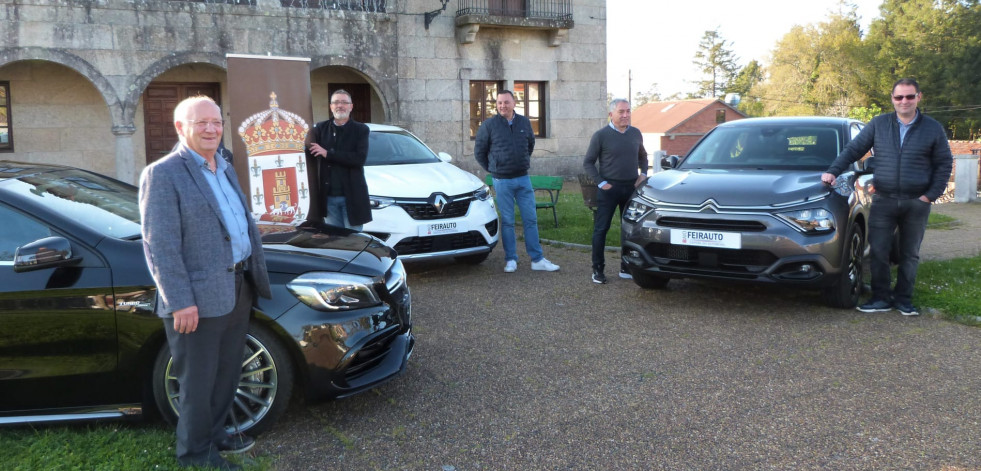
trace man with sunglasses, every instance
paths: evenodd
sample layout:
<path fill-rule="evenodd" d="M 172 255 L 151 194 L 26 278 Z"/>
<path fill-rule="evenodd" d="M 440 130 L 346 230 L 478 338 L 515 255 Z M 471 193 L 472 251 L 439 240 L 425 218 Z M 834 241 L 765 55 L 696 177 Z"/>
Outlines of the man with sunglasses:
<path fill-rule="evenodd" d="M 871 254 L 872 297 L 856 309 L 863 312 L 883 312 L 896 309 L 906 316 L 917 316 L 919 311 L 912 305 L 912 295 L 919 258 L 918 252 L 924 235 L 931 203 L 943 194 L 952 171 L 953 160 L 945 130 L 939 122 L 919 112 L 917 106 L 922 96 L 918 83 L 909 77 L 894 82 L 891 98 L 896 111 L 874 117 L 845 148 L 821 177 L 823 182 L 833 186 L 837 177 L 852 163 L 863 157 L 870 149 L 874 151 L 873 198 L 869 218 L 869 239 Z M 895 287 L 891 289 L 892 282 L 889 261 L 894 232 L 898 232 L 898 273 Z"/>

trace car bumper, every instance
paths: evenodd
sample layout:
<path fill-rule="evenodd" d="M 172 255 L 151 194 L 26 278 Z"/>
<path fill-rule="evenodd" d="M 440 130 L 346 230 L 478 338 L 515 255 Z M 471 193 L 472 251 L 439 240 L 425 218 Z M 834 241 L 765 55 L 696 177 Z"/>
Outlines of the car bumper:
<path fill-rule="evenodd" d="M 294 352 L 295 363 L 306 369 L 299 374 L 306 380 L 308 398 L 343 398 L 371 389 L 392 379 L 405 370 L 415 342 L 411 327 L 411 296 L 408 285 L 404 284 L 388 295 L 380 306 L 337 313 L 327 313 L 315 310 L 302 303 L 298 303 L 276 321 L 296 341 Z"/>
<path fill-rule="evenodd" d="M 650 216 L 635 223 L 623 221 L 623 260 L 634 270 L 640 270 L 655 275 L 680 278 L 690 277 L 821 286 L 833 283 L 840 270 L 841 238 L 837 230 L 820 234 L 803 234 L 769 214 L 739 215 L 687 213 L 679 214 L 661 211 L 655 219 Z M 670 231 L 698 227 L 709 221 L 719 227 L 718 232 L 739 232 L 739 249 L 710 247 L 672 243 Z M 763 230 L 753 232 L 740 232 L 734 229 L 725 230 L 725 221 L 731 221 L 733 229 L 750 219 Z M 664 220 L 671 220 L 670 224 L 659 224 Z"/>
<path fill-rule="evenodd" d="M 471 204 L 465 216 L 456 218 L 416 220 L 411 217 L 398 206 L 392 206 L 378 210 L 373 210 L 373 221 L 364 226 L 363 231 L 374 235 L 396 250 L 400 259 L 414 261 L 450 257 L 457 257 L 489 252 L 495 247 L 499 240 L 499 223 L 495 207 L 488 201 L 476 201 Z"/>

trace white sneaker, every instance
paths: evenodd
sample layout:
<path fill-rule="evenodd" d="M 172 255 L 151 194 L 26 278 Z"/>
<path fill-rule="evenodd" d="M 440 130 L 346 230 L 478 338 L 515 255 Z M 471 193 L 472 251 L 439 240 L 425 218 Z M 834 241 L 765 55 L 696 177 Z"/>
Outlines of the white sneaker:
<path fill-rule="evenodd" d="M 508 260 L 506 263 L 504 270 L 507 273 L 512 273 L 516 271 L 517 269 L 517 262 L 514 260 Z"/>
<path fill-rule="evenodd" d="M 531 267 L 532 270 L 541 271 L 557 271 L 560 267 L 557 265 L 544 258 L 543 258 L 536 262 L 532 262 Z"/>

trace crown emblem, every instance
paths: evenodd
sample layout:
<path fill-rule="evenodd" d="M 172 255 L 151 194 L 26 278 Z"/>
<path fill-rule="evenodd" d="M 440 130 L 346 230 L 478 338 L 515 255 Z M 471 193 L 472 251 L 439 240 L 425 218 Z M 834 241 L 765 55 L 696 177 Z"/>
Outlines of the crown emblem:
<path fill-rule="evenodd" d="M 276 97 L 276 92 L 271 92 L 270 97 L 270 108 L 255 114 L 251 116 L 242 123 L 238 131 L 246 146 L 248 155 L 252 157 L 264 155 L 304 151 L 304 142 L 309 126 L 299 115 L 280 109 Z"/>

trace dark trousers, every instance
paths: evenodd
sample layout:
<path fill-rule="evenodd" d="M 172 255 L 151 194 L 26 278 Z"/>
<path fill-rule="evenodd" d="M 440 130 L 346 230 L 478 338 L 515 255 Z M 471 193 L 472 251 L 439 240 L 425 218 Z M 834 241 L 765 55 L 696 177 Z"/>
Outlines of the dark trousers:
<path fill-rule="evenodd" d="M 619 207 L 621 217 L 635 189 L 633 183 L 617 183 L 611 182 L 611 188 L 607 190 L 599 188 L 597 192 L 597 209 L 594 216 L 594 228 L 592 236 L 592 269 L 602 271 L 605 267 L 605 258 L 604 254 L 606 237 L 611 225 L 614 214 Z M 622 231 L 621 233 L 621 247 L 622 245 Z"/>
<path fill-rule="evenodd" d="M 237 303 L 230 313 L 217 317 L 200 318 L 197 329 L 190 334 L 179 334 L 174 330 L 173 318 L 164 318 L 167 339 L 173 359 L 173 371 L 180 384 L 179 417 L 176 429 L 177 443 L 176 451 L 178 460 L 183 464 L 206 463 L 210 456 L 218 455 L 213 444 L 227 436 L 224 427 L 239 381 L 241 371 L 245 341 L 249 326 L 249 319 L 255 295 L 250 284 L 241 273 L 236 275 Z"/>
<path fill-rule="evenodd" d="M 918 252 L 925 233 L 927 221 L 931 208 L 931 204 L 917 199 L 896 199 L 874 195 L 869 218 L 869 238 L 871 257 L 871 285 L 874 298 L 899 303 L 910 303 L 919 260 Z M 898 251 L 899 255 L 897 279 L 895 289 L 891 290 L 890 252 L 892 248 L 893 234 L 898 229 Z"/>

